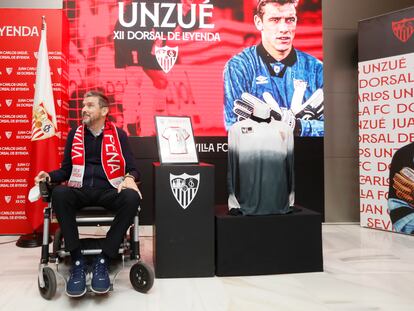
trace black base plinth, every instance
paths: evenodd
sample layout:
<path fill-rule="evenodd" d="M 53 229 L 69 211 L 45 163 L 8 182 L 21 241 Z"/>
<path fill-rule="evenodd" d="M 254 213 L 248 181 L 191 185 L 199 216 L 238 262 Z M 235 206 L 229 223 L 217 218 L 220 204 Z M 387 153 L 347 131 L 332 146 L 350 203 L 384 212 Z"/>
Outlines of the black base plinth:
<path fill-rule="evenodd" d="M 16 246 L 23 248 L 29 248 L 40 247 L 42 244 L 43 238 L 43 234 L 44 233 L 41 232 L 37 233 L 33 233 L 20 236 L 16 243 Z M 52 241 L 51 237 L 49 235 L 49 243 L 53 242 Z"/>
<path fill-rule="evenodd" d="M 154 165 L 155 197 L 154 250 L 154 259 L 155 277 L 160 278 L 203 277 L 213 277 L 215 271 L 214 262 L 214 166 L 202 163 L 198 165 Z M 172 188 L 171 180 L 181 175 L 183 179 L 191 176 L 198 179 L 198 188 L 190 204 L 183 207 L 175 197 Z M 184 198 L 190 193 L 181 192 L 176 198 Z"/>
<path fill-rule="evenodd" d="M 323 271 L 321 220 L 320 214 L 302 207 L 295 208 L 294 212 L 284 215 L 250 216 L 227 216 L 227 206 L 216 207 L 216 276 L 236 276 L 293 273 L 314 272 Z"/>

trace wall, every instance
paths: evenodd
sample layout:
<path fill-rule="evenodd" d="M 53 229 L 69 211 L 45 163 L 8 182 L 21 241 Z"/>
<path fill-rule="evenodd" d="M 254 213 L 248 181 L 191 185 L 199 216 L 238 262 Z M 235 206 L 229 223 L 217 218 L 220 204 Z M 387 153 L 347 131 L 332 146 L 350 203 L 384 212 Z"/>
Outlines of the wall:
<path fill-rule="evenodd" d="M 359 211 L 358 156 L 358 126 L 357 121 L 358 117 L 357 90 L 357 24 L 359 20 L 382 14 L 414 5 L 413 0 L 400 0 L 396 1 L 382 0 L 323 0 L 324 65 L 325 73 L 325 149 L 324 153 L 325 167 L 325 221 L 330 222 L 359 222 Z M 26 0 L 1 0 L 0 7 L 5 7 L 62 8 L 62 0 L 44 0 L 40 1 Z"/>
<path fill-rule="evenodd" d="M 358 164 L 358 137 L 357 66 L 357 25 L 359 20 L 401 9 L 414 5 L 414 0 L 400 0 L 396 1 L 382 0 L 325 0 L 321 3 L 323 8 L 324 66 L 325 82 L 324 86 L 325 100 L 325 148 L 324 152 L 325 166 L 325 222 L 359 222 L 359 195 Z"/>

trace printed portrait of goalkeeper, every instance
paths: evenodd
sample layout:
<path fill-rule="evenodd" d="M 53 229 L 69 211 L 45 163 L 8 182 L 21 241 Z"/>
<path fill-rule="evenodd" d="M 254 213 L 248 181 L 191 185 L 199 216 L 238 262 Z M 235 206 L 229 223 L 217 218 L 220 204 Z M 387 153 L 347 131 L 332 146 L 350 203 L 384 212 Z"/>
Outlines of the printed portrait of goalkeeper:
<path fill-rule="evenodd" d="M 258 0 L 254 20 L 255 25 L 261 34 L 261 42 L 256 46 L 247 47 L 240 53 L 231 58 L 227 63 L 224 70 L 224 116 L 226 129 L 236 122 L 249 117 L 255 104 L 269 104 L 272 109 L 274 118 L 287 123 L 294 131 L 295 136 L 310 136 L 319 137 L 324 136 L 323 95 L 323 65 L 321 61 L 310 55 L 294 48 L 293 44 L 297 23 L 296 6 L 299 0 Z"/>
<path fill-rule="evenodd" d="M 395 231 L 408 234 L 414 234 L 414 142 L 413 142 L 399 149 L 394 155 L 391 162 L 389 180 L 390 180 L 388 202 L 388 210 L 392 224 Z"/>

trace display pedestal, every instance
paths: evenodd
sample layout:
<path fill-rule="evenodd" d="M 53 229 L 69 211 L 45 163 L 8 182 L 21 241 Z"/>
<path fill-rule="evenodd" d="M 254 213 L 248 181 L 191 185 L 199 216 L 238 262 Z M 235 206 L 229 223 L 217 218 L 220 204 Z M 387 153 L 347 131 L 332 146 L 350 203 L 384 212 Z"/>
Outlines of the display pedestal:
<path fill-rule="evenodd" d="M 227 216 L 227 206 L 216 206 L 216 276 L 235 276 L 292 273 L 312 272 L 323 271 L 321 224 L 321 218 L 320 214 L 302 207 L 295 208 L 294 212 L 284 215 L 250 216 Z"/>
<path fill-rule="evenodd" d="M 154 220 L 154 262 L 155 274 L 156 278 L 181 277 L 205 277 L 214 276 L 215 269 L 214 260 L 214 165 L 202 163 L 198 165 L 162 165 L 154 162 L 155 215 Z"/>

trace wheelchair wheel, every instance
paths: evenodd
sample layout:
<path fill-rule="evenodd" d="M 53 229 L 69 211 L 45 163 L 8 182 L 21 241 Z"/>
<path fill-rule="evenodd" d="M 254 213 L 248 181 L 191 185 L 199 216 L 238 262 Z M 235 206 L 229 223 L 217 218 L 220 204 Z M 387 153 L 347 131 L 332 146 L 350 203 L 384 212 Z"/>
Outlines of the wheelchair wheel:
<path fill-rule="evenodd" d="M 148 292 L 152 287 L 154 282 L 154 272 L 149 266 L 142 262 L 138 262 L 131 267 L 130 274 L 130 281 L 135 290 L 139 292 L 144 293 Z"/>
<path fill-rule="evenodd" d="M 57 283 L 55 274 L 53 270 L 49 267 L 44 267 L 43 270 L 43 276 L 45 284 L 45 288 L 40 288 L 40 284 L 38 279 L 38 286 L 40 294 L 43 298 L 49 300 L 53 298 L 56 292 L 57 287 Z"/>

